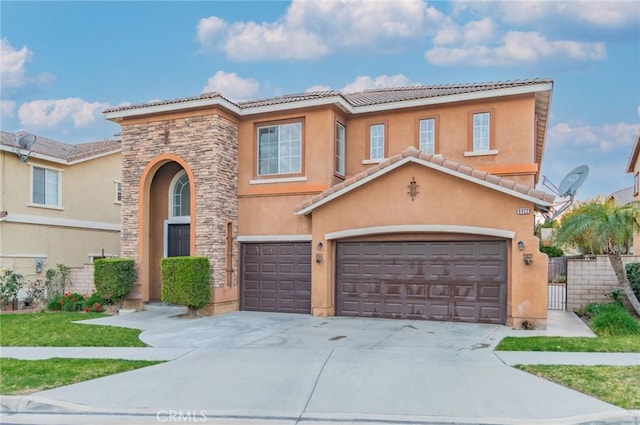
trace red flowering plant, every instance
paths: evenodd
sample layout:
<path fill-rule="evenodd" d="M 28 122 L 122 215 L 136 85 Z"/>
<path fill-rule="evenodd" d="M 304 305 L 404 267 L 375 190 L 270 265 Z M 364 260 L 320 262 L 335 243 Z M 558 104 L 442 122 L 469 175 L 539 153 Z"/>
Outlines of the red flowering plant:
<path fill-rule="evenodd" d="M 95 293 L 88 297 L 77 293 L 66 292 L 62 295 L 54 296 L 49 302 L 47 306 L 49 310 L 74 311 L 95 312 L 99 312 L 103 310 L 102 306 L 104 303 L 101 297 Z"/>

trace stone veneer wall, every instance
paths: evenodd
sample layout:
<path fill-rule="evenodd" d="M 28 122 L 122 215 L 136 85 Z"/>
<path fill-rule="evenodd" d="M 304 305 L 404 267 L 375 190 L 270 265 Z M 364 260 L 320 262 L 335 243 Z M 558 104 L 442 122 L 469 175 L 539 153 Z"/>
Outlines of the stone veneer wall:
<path fill-rule="evenodd" d="M 227 221 L 232 220 L 235 236 L 237 232 L 238 207 L 237 194 L 237 160 L 238 156 L 237 137 L 237 124 L 215 112 L 204 112 L 198 116 L 164 119 L 160 115 L 156 121 L 124 125 L 122 129 L 122 182 L 123 186 L 121 251 L 123 257 L 138 259 L 138 215 L 139 187 L 144 169 L 155 158 L 164 154 L 173 154 L 183 159 L 191 168 L 195 181 L 195 193 L 190 194 L 196 198 L 195 255 L 208 257 L 211 263 L 212 275 L 212 286 L 224 286 L 226 278 L 225 236 Z M 237 243 L 233 243 L 233 284 L 237 286 L 238 254 Z"/>
<path fill-rule="evenodd" d="M 576 311 L 582 306 L 592 302 L 610 302 L 611 298 L 606 296 L 614 289 L 621 289 L 609 260 L 607 256 L 595 256 L 595 257 L 580 259 L 568 259 L 567 266 L 567 311 Z M 640 256 L 622 256 L 623 264 L 640 261 Z"/>

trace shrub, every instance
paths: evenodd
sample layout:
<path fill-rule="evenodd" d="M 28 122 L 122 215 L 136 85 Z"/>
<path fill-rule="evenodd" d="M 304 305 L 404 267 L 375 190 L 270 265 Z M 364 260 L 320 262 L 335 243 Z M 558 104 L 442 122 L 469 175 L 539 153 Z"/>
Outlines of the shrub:
<path fill-rule="evenodd" d="M 613 303 L 597 303 L 593 302 L 595 303 L 590 303 L 581 307 L 577 312 L 578 315 L 587 318 L 587 319 L 592 318 L 602 313 L 613 311 L 617 311 L 620 307 L 620 305 Z"/>
<path fill-rule="evenodd" d="M 94 282 L 97 293 L 107 302 L 113 304 L 119 304 L 133 288 L 136 280 L 134 260 L 122 258 L 105 258 L 94 261 Z"/>
<path fill-rule="evenodd" d="M 24 276 L 9 269 L 0 269 L 0 303 L 3 305 L 7 305 L 13 303 L 20 289 L 24 284 Z"/>
<path fill-rule="evenodd" d="M 601 311 L 592 318 L 591 322 L 591 326 L 595 333 L 600 336 L 613 336 L 640 335 L 640 322 L 636 319 L 622 306 L 615 303 L 607 305 L 606 309 Z"/>
<path fill-rule="evenodd" d="M 84 300 L 83 309 L 86 312 L 100 312 L 104 310 L 103 305 L 104 307 L 105 301 L 96 291 L 92 295 Z"/>
<path fill-rule="evenodd" d="M 630 263 L 625 266 L 627 276 L 634 293 L 639 300 L 640 298 L 640 263 Z"/>
<path fill-rule="evenodd" d="M 187 305 L 192 316 L 197 309 L 204 307 L 210 299 L 210 269 L 208 257 L 190 257 L 184 256 L 182 257 L 168 257 L 163 259 L 161 263 L 162 289 L 162 301 L 173 304 Z"/>
<path fill-rule="evenodd" d="M 70 293 L 68 292 L 62 295 L 57 295 L 52 298 L 47 304 L 47 309 L 51 310 L 66 311 L 81 311 L 83 310 L 86 297 L 80 294 L 76 293 Z"/>
<path fill-rule="evenodd" d="M 70 272 L 69 267 L 63 264 L 57 264 L 55 269 L 49 269 L 46 271 L 45 278 L 46 293 L 49 298 L 63 295 L 67 286 Z"/>
<path fill-rule="evenodd" d="M 541 244 L 540 247 L 540 252 L 545 253 L 550 258 L 561 257 L 565 254 L 563 252 L 560 248 L 553 246 L 546 246 Z"/>
<path fill-rule="evenodd" d="M 33 305 L 37 305 L 40 301 L 44 301 L 46 297 L 46 285 L 44 281 L 40 279 L 28 280 L 25 286 L 26 293 L 25 304 Z"/>

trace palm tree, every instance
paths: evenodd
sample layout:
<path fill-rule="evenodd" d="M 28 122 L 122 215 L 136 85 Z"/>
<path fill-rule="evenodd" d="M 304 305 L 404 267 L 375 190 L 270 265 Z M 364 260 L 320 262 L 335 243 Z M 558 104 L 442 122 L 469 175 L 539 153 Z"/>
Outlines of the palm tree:
<path fill-rule="evenodd" d="M 622 206 L 617 205 L 614 200 L 604 201 L 597 199 L 581 205 L 565 216 L 561 222 L 556 235 L 556 242 L 560 245 L 569 245 L 581 249 L 583 254 L 607 254 L 620 285 L 637 314 L 640 315 L 640 302 L 633 291 L 627 277 L 621 257 L 621 253 L 626 250 L 634 231 L 640 231 L 640 202 L 636 201 Z"/>

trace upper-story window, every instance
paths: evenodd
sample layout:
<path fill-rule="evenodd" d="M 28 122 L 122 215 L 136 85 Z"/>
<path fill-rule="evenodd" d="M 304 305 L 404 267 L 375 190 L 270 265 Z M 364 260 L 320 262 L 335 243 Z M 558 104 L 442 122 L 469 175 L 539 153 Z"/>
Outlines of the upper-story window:
<path fill-rule="evenodd" d="M 119 204 L 122 203 L 122 194 L 123 196 L 122 187 L 122 183 L 118 181 L 115 181 L 114 184 L 115 195 L 114 202 Z"/>
<path fill-rule="evenodd" d="M 190 215 L 190 188 L 188 176 L 185 171 L 182 171 L 176 175 L 170 187 L 170 213 L 171 217 L 181 217 Z"/>
<path fill-rule="evenodd" d="M 481 113 L 474 113 L 473 116 L 472 130 L 473 152 L 490 151 L 490 121 L 491 117 L 489 112 L 483 112 Z"/>
<path fill-rule="evenodd" d="M 345 177 L 346 144 L 346 131 L 345 126 L 340 123 L 336 123 L 336 144 L 335 149 L 336 159 L 335 170 L 337 175 Z"/>
<path fill-rule="evenodd" d="M 370 155 L 369 159 L 374 160 L 379 160 L 384 159 L 385 155 L 385 124 L 374 124 L 370 126 Z"/>
<path fill-rule="evenodd" d="M 33 166 L 32 169 L 32 184 L 31 203 L 35 205 L 39 205 L 51 207 L 61 207 L 61 171 L 59 170 Z"/>
<path fill-rule="evenodd" d="M 435 118 L 430 118 L 428 119 L 421 119 L 419 122 L 419 140 L 420 150 L 426 153 L 431 154 L 435 153 Z"/>
<path fill-rule="evenodd" d="M 267 175 L 292 174 L 301 173 L 302 167 L 302 122 L 258 127 L 258 141 L 257 145 L 258 153 L 258 175 L 262 176 Z"/>

